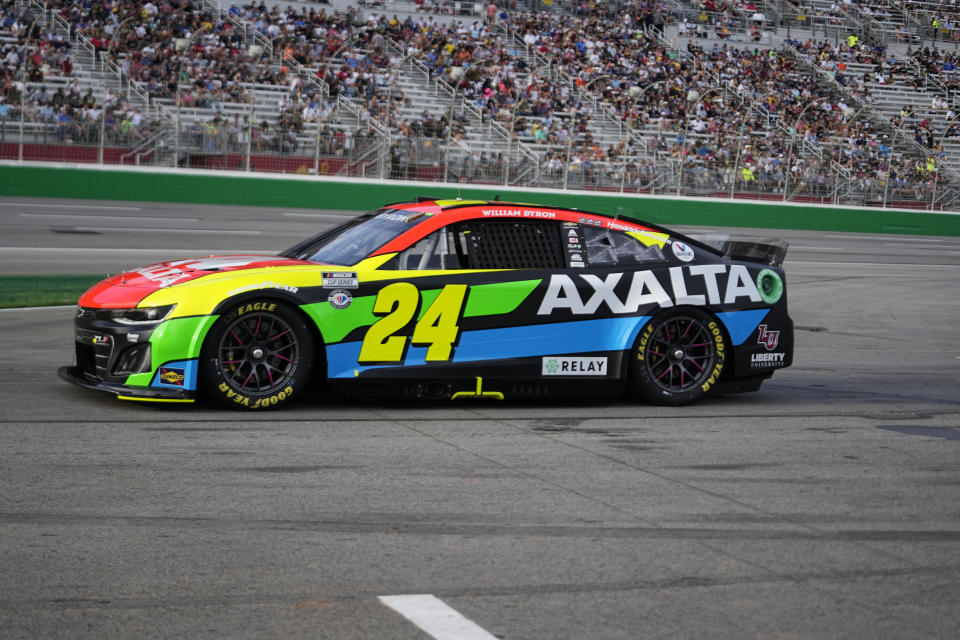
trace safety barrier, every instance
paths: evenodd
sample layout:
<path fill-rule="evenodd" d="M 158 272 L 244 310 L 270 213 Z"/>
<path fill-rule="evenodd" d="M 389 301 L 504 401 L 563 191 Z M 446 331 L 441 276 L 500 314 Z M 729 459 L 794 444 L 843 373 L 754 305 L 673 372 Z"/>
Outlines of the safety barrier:
<path fill-rule="evenodd" d="M 360 211 L 374 209 L 388 203 L 410 200 L 420 196 L 446 198 L 487 199 L 555 205 L 624 216 L 664 224 L 845 231 L 879 233 L 960 236 L 960 214 L 872 208 L 841 208 L 819 205 L 712 199 L 686 199 L 633 194 L 510 188 L 499 185 L 465 184 L 459 187 L 441 183 L 370 180 L 225 172 L 99 167 L 21 163 L 0 163 L 0 196 L 41 197 L 286 207 Z"/>

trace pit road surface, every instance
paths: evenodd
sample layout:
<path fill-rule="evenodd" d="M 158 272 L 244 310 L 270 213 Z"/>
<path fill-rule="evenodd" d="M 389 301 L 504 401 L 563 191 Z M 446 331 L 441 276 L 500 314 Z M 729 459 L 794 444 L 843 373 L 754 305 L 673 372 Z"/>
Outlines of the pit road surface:
<path fill-rule="evenodd" d="M 770 231 L 792 242 L 786 265 L 791 314 L 797 326 L 795 366 L 777 373 L 758 393 L 712 398 L 694 407 L 672 409 L 618 401 L 547 403 L 376 403 L 313 397 L 287 411 L 249 415 L 204 406 L 172 409 L 125 403 L 60 382 L 54 370 L 72 360 L 72 309 L 0 311 L 0 380 L 4 409 L 0 417 L 0 636 L 7 638 L 429 638 L 429 634 L 379 598 L 426 593 L 472 622 L 489 638 L 955 638 L 960 622 L 960 351 L 958 344 L 960 239 Z M 0 199 L 0 272 L 103 273 L 167 258 L 220 252 L 276 251 L 343 218 L 336 212 Z"/>

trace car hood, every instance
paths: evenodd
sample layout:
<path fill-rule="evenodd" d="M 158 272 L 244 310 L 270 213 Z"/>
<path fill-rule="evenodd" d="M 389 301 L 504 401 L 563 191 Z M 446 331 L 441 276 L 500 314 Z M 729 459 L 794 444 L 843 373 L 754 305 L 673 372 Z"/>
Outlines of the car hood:
<path fill-rule="evenodd" d="M 255 255 L 223 255 L 163 262 L 146 266 L 109 277 L 95 285 L 81 296 L 79 303 L 82 307 L 105 308 L 133 308 L 148 295 L 158 290 L 216 273 L 269 267 L 313 264 L 306 261 L 273 256 Z"/>

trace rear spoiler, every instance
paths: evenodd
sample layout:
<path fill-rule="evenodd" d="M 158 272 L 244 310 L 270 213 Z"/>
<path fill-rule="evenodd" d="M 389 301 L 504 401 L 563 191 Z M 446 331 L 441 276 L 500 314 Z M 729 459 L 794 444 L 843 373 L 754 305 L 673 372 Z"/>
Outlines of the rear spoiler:
<path fill-rule="evenodd" d="M 705 235 L 691 234 L 692 238 L 708 246 L 724 256 L 736 260 L 762 263 L 777 268 L 781 267 L 788 249 L 788 243 L 784 240 L 773 238 L 757 238 L 745 236 L 735 236 L 711 234 Z"/>
<path fill-rule="evenodd" d="M 749 238 L 730 238 L 725 241 L 721 248 L 722 255 L 738 260 L 759 262 L 776 267 L 781 267 L 788 249 L 788 243 L 783 240 L 768 238 L 753 239 Z"/>

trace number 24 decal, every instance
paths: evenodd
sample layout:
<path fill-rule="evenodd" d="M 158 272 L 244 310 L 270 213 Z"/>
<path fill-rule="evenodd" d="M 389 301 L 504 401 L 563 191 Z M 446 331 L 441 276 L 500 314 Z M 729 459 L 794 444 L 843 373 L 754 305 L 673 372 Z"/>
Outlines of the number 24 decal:
<path fill-rule="evenodd" d="M 362 343 L 358 360 L 362 363 L 377 362 L 399 362 L 403 360 L 409 342 L 414 346 L 428 346 L 425 361 L 430 362 L 450 360 L 454 346 L 460 333 L 459 321 L 467 291 L 467 285 L 445 285 L 416 323 L 412 336 L 393 335 L 406 326 L 414 317 L 419 305 L 420 293 L 414 284 L 403 282 L 398 282 L 388 285 L 380 290 L 374 303 L 373 314 L 382 317 L 369 328 Z"/>

